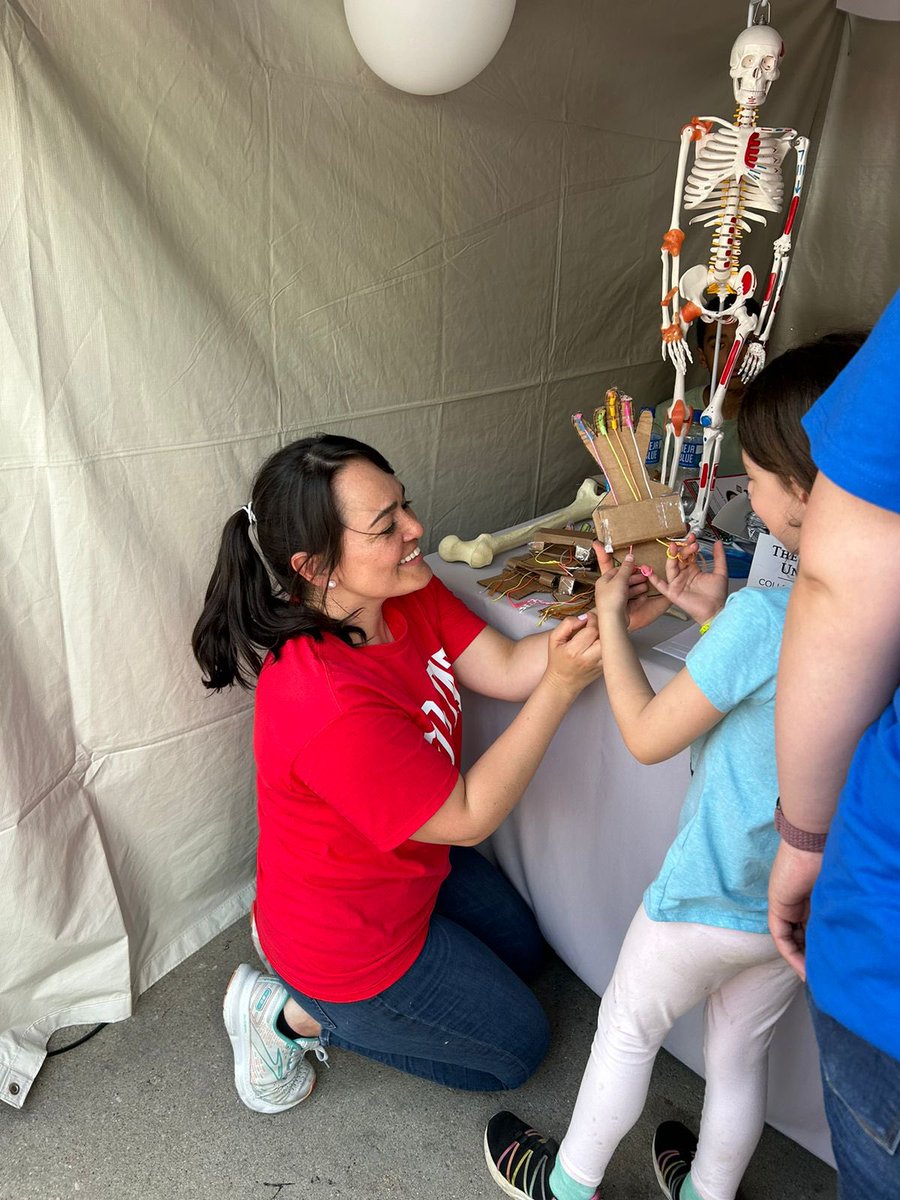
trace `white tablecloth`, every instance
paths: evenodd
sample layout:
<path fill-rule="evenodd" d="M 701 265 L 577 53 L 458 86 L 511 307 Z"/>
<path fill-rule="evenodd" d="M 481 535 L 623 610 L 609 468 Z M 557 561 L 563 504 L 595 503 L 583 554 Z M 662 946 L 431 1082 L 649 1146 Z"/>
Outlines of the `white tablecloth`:
<path fill-rule="evenodd" d="M 675 834 L 678 812 L 689 781 L 688 752 L 655 767 L 638 765 L 625 748 L 614 722 L 604 687 L 600 682 L 583 693 L 567 716 L 524 798 L 492 839 L 492 849 L 505 872 L 530 903 L 551 947 L 586 984 L 601 995 L 610 978 L 624 933 Z M 805 1002 L 800 994 L 777 1027 L 771 1052 L 767 1121 L 833 1165 L 822 1099 L 816 1046 Z M 476 580 L 499 572 L 508 553 L 480 571 L 430 555 L 428 561 L 436 575 L 473 610 L 506 635 L 517 639 L 539 629 L 534 611 L 519 612 L 504 600 L 493 602 Z M 464 765 L 475 760 L 507 726 L 518 706 L 464 692 Z M 678 672 L 678 661 L 653 649 L 654 644 L 684 628 L 684 622 L 668 616 L 634 635 L 649 682 L 658 690 Z M 702 1076 L 702 1013 L 699 1007 L 676 1024 L 665 1044 L 669 1051 Z"/>

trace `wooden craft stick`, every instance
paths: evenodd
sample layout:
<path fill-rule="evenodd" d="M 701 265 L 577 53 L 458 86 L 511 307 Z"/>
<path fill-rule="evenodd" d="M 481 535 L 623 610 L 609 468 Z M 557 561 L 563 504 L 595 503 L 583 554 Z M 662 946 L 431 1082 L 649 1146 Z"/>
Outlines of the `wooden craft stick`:
<path fill-rule="evenodd" d="M 626 448 L 626 452 L 636 478 L 639 482 L 639 489 L 643 497 L 650 498 L 652 494 L 645 464 L 645 457 L 640 454 L 636 440 L 633 416 L 633 402 L 631 397 L 625 394 L 620 394 L 619 403 L 621 411 L 622 423 L 627 432 L 624 439 Z"/>

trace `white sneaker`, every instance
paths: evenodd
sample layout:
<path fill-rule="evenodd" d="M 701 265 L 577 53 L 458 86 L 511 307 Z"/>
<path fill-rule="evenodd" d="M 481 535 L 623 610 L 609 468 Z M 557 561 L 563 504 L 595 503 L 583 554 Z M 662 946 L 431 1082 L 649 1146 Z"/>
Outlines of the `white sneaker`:
<path fill-rule="evenodd" d="M 277 1019 L 290 995 L 277 978 L 262 975 L 247 964 L 241 964 L 233 974 L 226 991 L 223 1008 L 224 1020 L 234 1054 L 236 1090 L 246 1107 L 258 1112 L 275 1113 L 285 1111 L 307 1098 L 315 1086 L 316 1078 L 313 1066 L 306 1061 L 305 1055 L 312 1050 L 320 1061 L 327 1063 L 328 1055 L 318 1038 L 298 1037 L 292 1040 L 280 1033 L 276 1026 Z"/>
<path fill-rule="evenodd" d="M 260 961 L 269 973 L 274 973 L 271 964 L 264 953 L 260 941 L 255 916 L 255 902 L 250 912 L 251 937 L 255 950 Z"/>

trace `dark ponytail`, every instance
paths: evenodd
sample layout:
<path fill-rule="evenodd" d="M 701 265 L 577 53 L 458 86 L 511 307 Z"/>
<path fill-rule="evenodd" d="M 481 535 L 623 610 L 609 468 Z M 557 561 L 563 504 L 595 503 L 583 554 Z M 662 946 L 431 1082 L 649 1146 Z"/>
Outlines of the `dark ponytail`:
<path fill-rule="evenodd" d="M 393 474 L 392 468 L 376 450 L 351 438 L 320 434 L 291 443 L 271 456 L 260 469 L 251 491 L 252 522 L 247 509 L 239 509 L 226 522 L 214 571 L 208 585 L 204 607 L 192 635 L 192 650 L 204 674 L 204 687 L 217 690 L 234 685 L 252 687 L 268 652 L 277 658 L 286 641 L 307 635 L 318 641 L 328 632 L 351 645 L 365 643 L 365 633 L 352 623 L 352 617 L 335 621 L 318 606 L 318 592 L 291 566 L 291 557 L 299 551 L 318 559 L 320 572 L 329 576 L 339 563 L 343 524 L 333 494 L 333 480 L 340 470 L 351 460 L 364 458 L 386 473 Z"/>

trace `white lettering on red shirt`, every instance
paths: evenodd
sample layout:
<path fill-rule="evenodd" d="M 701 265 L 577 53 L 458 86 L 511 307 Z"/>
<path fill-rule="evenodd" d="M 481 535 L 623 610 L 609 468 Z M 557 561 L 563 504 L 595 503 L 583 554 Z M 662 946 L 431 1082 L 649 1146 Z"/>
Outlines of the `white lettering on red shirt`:
<path fill-rule="evenodd" d="M 421 709 L 425 716 L 435 718 L 440 722 L 447 734 L 453 731 L 461 715 L 461 700 L 446 651 L 442 648 L 430 656 L 426 668 L 426 672 L 430 679 L 435 690 L 438 700 L 429 699 L 422 704 Z M 423 736 L 429 744 L 437 743 L 448 755 L 452 764 L 456 765 L 454 752 L 450 742 L 432 718 L 432 730 Z"/>

